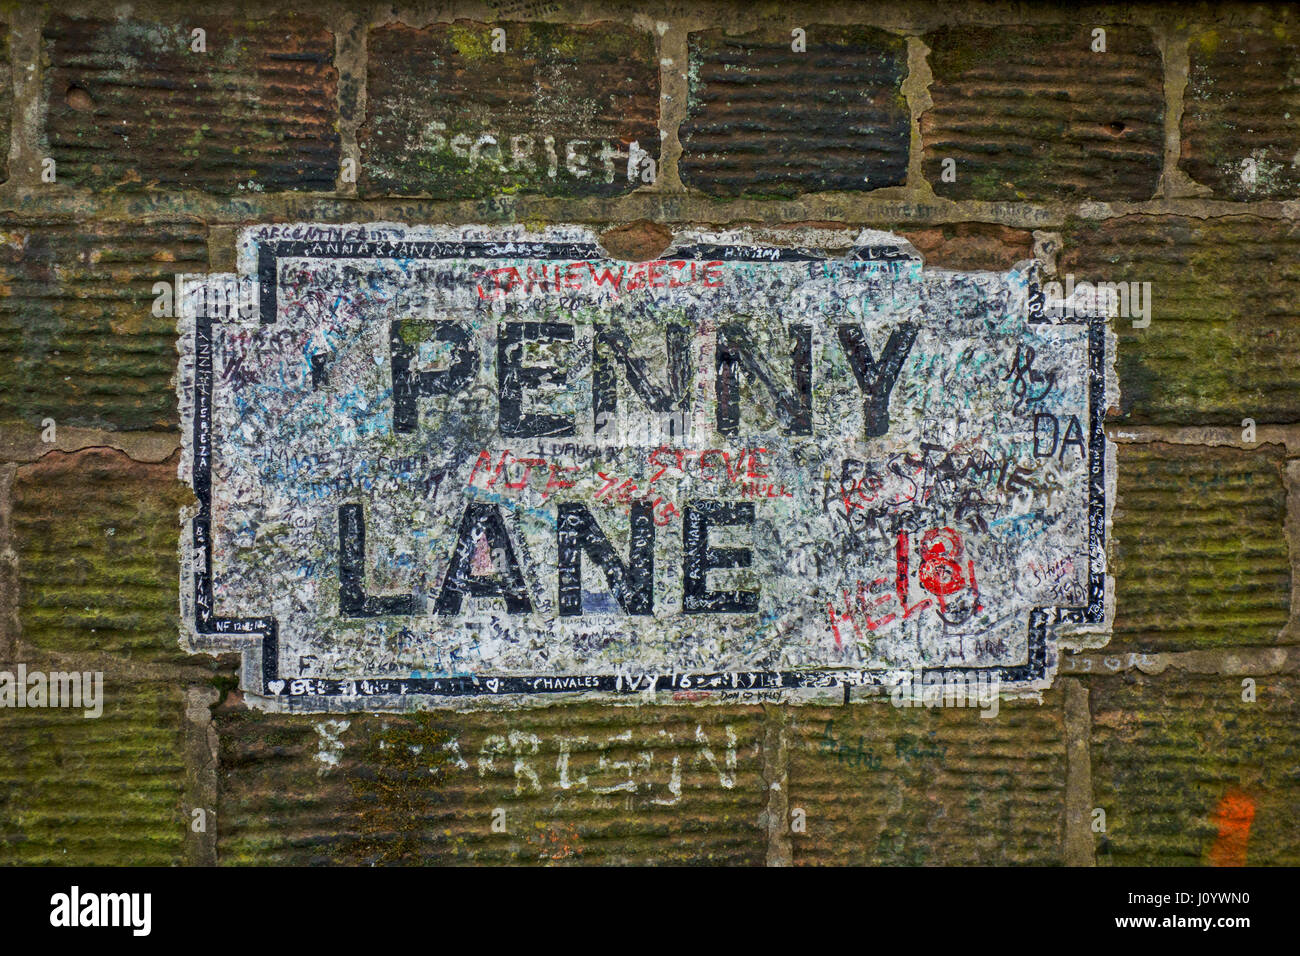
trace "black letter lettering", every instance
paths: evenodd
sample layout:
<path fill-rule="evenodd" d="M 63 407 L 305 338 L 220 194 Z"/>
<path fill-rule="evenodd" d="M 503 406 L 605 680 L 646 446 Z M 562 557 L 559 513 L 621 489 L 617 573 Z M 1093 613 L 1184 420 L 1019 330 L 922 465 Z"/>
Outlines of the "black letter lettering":
<path fill-rule="evenodd" d="M 789 434 L 812 435 L 811 397 L 812 389 L 811 360 L 811 327 L 807 325 L 790 326 L 789 334 L 792 341 L 792 374 L 794 391 L 787 389 L 773 378 L 771 366 L 758 358 L 758 350 L 745 327 L 739 323 L 726 323 L 719 328 L 715 356 L 717 374 L 716 381 L 717 403 L 716 418 L 719 434 L 732 435 L 738 433 L 740 417 L 738 375 L 740 367 L 764 385 L 774 401 L 774 413 Z"/>
<path fill-rule="evenodd" d="M 1077 416 L 1072 415 L 1067 425 L 1061 444 L 1058 462 L 1062 462 L 1067 446 L 1073 445 L 1077 446 L 1081 460 L 1086 458 L 1084 438 L 1081 426 Z"/>
<path fill-rule="evenodd" d="M 574 337 L 573 327 L 567 324 L 531 322 L 502 322 L 499 329 L 498 347 L 499 430 L 502 436 L 520 437 L 571 436 L 575 434 L 574 416 L 523 412 L 523 394 L 525 386 L 535 388 L 546 383 L 565 384 L 567 379 L 563 372 L 548 366 L 523 366 L 524 342 L 571 342 Z"/>
<path fill-rule="evenodd" d="M 712 591 L 707 588 L 707 575 L 710 570 L 750 567 L 752 556 L 750 549 L 710 547 L 708 538 L 710 527 L 716 525 L 753 524 L 755 510 L 753 503 L 735 503 L 713 500 L 700 500 L 687 505 L 683 527 L 684 552 L 683 613 L 754 613 L 758 610 L 759 594 L 755 590 Z"/>
<path fill-rule="evenodd" d="M 652 505 L 642 502 L 631 507 L 631 538 L 627 565 L 622 562 L 586 506 L 574 503 L 560 504 L 558 509 L 557 544 L 559 557 L 558 594 L 559 613 L 563 616 L 581 615 L 583 611 L 581 579 L 581 563 L 583 550 L 602 568 L 611 591 L 626 614 L 633 615 L 649 615 L 653 613 L 653 594 L 655 529 Z"/>
<path fill-rule="evenodd" d="M 855 324 L 838 324 L 837 329 L 839 339 L 848 357 L 861 391 L 864 395 L 864 420 L 866 437 L 879 437 L 887 434 L 889 427 L 889 399 L 905 359 L 917 335 L 917 329 L 912 323 L 905 323 L 891 332 L 879 363 L 874 361 L 861 328 Z"/>
<path fill-rule="evenodd" d="M 463 596 L 468 595 L 474 597 L 499 596 L 504 597 L 508 613 L 526 613 L 532 610 L 524 581 L 503 519 L 497 505 L 471 501 L 467 506 L 460 523 L 457 542 L 436 605 L 437 613 L 443 615 L 459 613 Z M 502 555 L 507 566 L 504 573 L 473 574 L 473 561 L 480 538 L 484 541 L 495 565 L 496 557 Z"/>
<path fill-rule="evenodd" d="M 394 410 L 393 417 L 394 431 L 401 433 L 414 431 L 418 422 L 417 398 L 452 393 L 472 383 L 478 360 L 478 353 L 472 342 L 470 333 L 454 322 L 446 321 L 431 323 L 404 320 L 392 322 L 390 326 L 390 347 Z M 451 364 L 446 369 L 412 372 L 411 367 L 416 355 L 418 341 L 430 337 L 453 345 Z M 313 363 L 313 380 L 316 368 Z"/>
<path fill-rule="evenodd" d="M 1035 458 L 1050 458 L 1057 448 L 1059 436 L 1059 423 L 1056 417 L 1049 413 L 1036 413 L 1034 417 L 1034 449 L 1033 453 Z M 1040 439 L 1039 430 L 1040 422 L 1049 420 L 1053 428 L 1051 446 L 1046 452 L 1040 451 Z"/>
<path fill-rule="evenodd" d="M 365 589 L 365 565 L 366 561 L 365 522 L 362 506 L 358 504 L 345 504 L 338 507 L 339 543 L 340 617 L 371 617 L 395 615 L 408 615 L 416 613 L 417 598 L 413 595 L 369 596 Z"/>
<path fill-rule="evenodd" d="M 620 327 L 596 327 L 593 345 L 593 407 L 596 433 L 603 433 L 617 408 L 617 392 L 613 365 L 602 348 L 603 345 L 623 366 L 628 382 L 645 403 L 655 412 L 666 413 L 684 405 L 690 376 L 688 341 L 689 331 L 683 327 L 670 324 L 665 330 L 668 365 L 668 382 L 665 390 L 649 380 L 646 360 L 631 355 L 631 340 Z"/>

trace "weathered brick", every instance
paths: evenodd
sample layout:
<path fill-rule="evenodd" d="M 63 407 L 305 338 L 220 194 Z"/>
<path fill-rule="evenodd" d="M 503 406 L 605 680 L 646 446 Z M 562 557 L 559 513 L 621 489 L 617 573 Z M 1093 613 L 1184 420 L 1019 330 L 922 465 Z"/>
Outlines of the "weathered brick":
<path fill-rule="evenodd" d="M 921 116 L 925 175 L 937 195 L 954 199 L 999 200 L 1144 200 L 1154 195 L 1162 167 L 1164 102 L 1162 61 L 1148 27 L 1105 25 L 1106 52 L 1092 52 L 1094 24 L 1075 26 L 946 27 L 925 36 L 933 78 L 929 91 L 934 105 Z M 944 182 L 943 165 L 945 159 L 955 160 L 955 182 Z"/>
<path fill-rule="evenodd" d="M 72 454 L 55 451 L 19 469 L 13 487 L 13 528 L 18 561 L 21 647 L 41 653 L 73 654 L 79 652 L 110 653 L 122 661 L 200 663 L 213 659 L 186 655 L 179 646 L 178 508 L 191 494 L 176 478 L 176 458 L 160 464 L 141 464 L 112 449 L 92 449 Z"/>
<path fill-rule="evenodd" d="M 1173 670 L 1161 676 L 1089 679 L 1092 719 L 1092 771 L 1095 805 L 1106 811 L 1106 833 L 1096 835 L 1098 863 L 1118 865 L 1190 865 L 1230 862 L 1233 846 L 1243 835 L 1246 865 L 1295 865 L 1300 862 L 1300 748 L 1295 731 L 1300 712 L 1294 675 L 1258 676 L 1255 702 L 1243 702 L 1242 678 L 1183 674 Z M 1248 830 L 1221 822 L 1238 802 L 1254 809 Z"/>
<path fill-rule="evenodd" d="M 175 396 L 171 381 L 176 365 L 174 318 L 153 316 L 154 282 L 174 280 L 174 273 L 207 271 L 204 227 L 190 222 L 83 222 L 13 219 L 0 220 L 0 422 L 36 425 L 49 416 L 58 424 L 119 429 L 166 428 L 176 423 Z"/>
<path fill-rule="evenodd" d="M 1078 221 L 1067 223 L 1059 269 L 1081 281 L 1151 282 L 1150 328 L 1134 329 L 1131 320 L 1118 318 L 1113 325 L 1119 336 L 1120 409 L 1124 420 L 1141 423 L 1238 426 L 1247 416 L 1262 424 L 1300 421 L 1300 291 L 1300 228 L 1293 222 L 1243 217 L 1195 218 L 1131 216 L 1102 222 Z"/>
<path fill-rule="evenodd" d="M 331 768 L 315 758 L 324 738 L 317 727 L 330 730 L 343 724 L 325 724 L 325 720 L 362 721 L 372 718 L 341 715 L 324 715 L 317 717 L 268 715 L 246 709 L 233 697 L 213 713 L 218 734 L 218 862 L 235 865 L 321 865 L 339 859 L 356 840 L 360 824 L 349 802 L 349 793 L 340 773 L 327 773 Z"/>
<path fill-rule="evenodd" d="M 755 708 L 564 706 L 512 713 L 429 713 L 416 715 L 308 717 L 259 715 L 233 704 L 218 710 L 222 810 L 219 855 L 222 862 L 364 863 L 604 863 L 759 864 L 766 854 L 766 834 L 757 824 L 767 798 L 761 779 L 762 714 Z M 493 811 L 504 809 L 506 833 L 492 831 Z"/>
<path fill-rule="evenodd" d="M 996 224 L 982 223 L 953 223 L 921 229 L 901 229 L 900 234 L 910 241 L 921 255 L 927 267 L 969 271 L 989 270 L 1006 271 L 1017 263 L 1032 257 L 1033 236 L 1029 231 Z"/>
<path fill-rule="evenodd" d="M 1112 557 L 1116 583 L 1116 621 L 1108 650 L 1148 652 L 1274 644 L 1288 619 L 1291 569 L 1284 529 L 1286 502 L 1284 449 L 1273 445 L 1247 451 L 1224 448 L 1143 444 L 1119 446 Z"/>
<path fill-rule="evenodd" d="M 5 744 L 0 750 L 0 863 L 32 865 L 179 865 L 185 861 L 184 843 L 189 817 L 183 805 L 185 784 L 183 690 L 174 684 L 125 683 L 106 671 L 103 684 L 104 710 L 99 719 L 87 719 L 79 708 L 0 709 L 0 732 Z M 75 669 L 63 663 L 57 669 Z"/>
<path fill-rule="evenodd" d="M 333 36 L 318 20 L 288 16 L 259 21 L 199 16 L 172 22 L 55 18 L 45 28 L 47 135 L 50 155 L 57 161 L 58 181 L 98 189 L 193 188 L 219 194 L 289 190 L 333 191 L 339 158 Z M 193 29 L 206 30 L 206 53 L 191 50 Z"/>
<path fill-rule="evenodd" d="M 1211 187 L 1217 197 L 1250 200 L 1294 197 L 1300 189 L 1300 135 L 1296 119 L 1300 114 L 1300 60 L 1296 55 L 1300 29 L 1280 23 L 1266 29 L 1205 29 L 1190 37 L 1188 77 L 1181 126 L 1180 168 L 1197 182 Z"/>
<path fill-rule="evenodd" d="M 610 229 L 600 235 L 601 246 L 613 257 L 633 261 L 642 262 L 656 259 L 672 241 L 672 233 L 666 226 L 646 220 L 637 221 Z"/>
<path fill-rule="evenodd" d="M 643 30 L 611 22 L 571 25 L 507 22 L 494 25 L 461 21 L 418 29 L 393 24 L 371 31 L 368 42 L 367 117 L 357 136 L 363 155 L 358 189 L 367 194 L 426 194 L 440 198 L 482 198 L 515 193 L 575 196 L 617 195 L 641 186 L 649 168 L 645 158 L 659 161 L 659 73 L 653 37 Z M 492 52 L 492 29 L 505 30 L 506 52 Z"/>
<path fill-rule="evenodd" d="M 0 24 L 0 183 L 8 179 L 8 165 L 11 131 L 11 118 L 13 106 L 13 94 L 12 73 L 10 63 L 10 38 L 9 29 L 6 24 Z"/>
<path fill-rule="evenodd" d="M 806 27 L 807 52 L 792 52 L 789 30 L 732 36 L 718 30 L 689 34 L 689 115 L 679 131 L 684 152 L 679 164 L 682 183 L 716 196 L 788 196 L 804 192 L 866 190 L 905 183 L 911 117 L 900 87 L 907 71 L 906 39 L 871 27 L 812 25 Z"/>
<path fill-rule="evenodd" d="M 800 708 L 793 712 L 795 737 L 790 751 L 789 806 L 806 810 L 807 833 L 792 835 L 795 864 L 882 865 L 1060 864 L 1065 776 L 1064 726 L 1059 693 L 1050 692 L 1044 704 L 1002 701 L 996 718 L 982 718 L 980 708 L 898 708 L 883 700 L 840 708 Z"/>

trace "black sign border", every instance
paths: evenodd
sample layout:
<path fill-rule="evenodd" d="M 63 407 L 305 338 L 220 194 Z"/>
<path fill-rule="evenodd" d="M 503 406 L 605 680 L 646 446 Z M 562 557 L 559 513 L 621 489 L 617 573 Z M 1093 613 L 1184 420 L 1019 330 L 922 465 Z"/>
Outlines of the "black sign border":
<path fill-rule="evenodd" d="M 202 307 L 195 316 L 194 347 L 192 486 L 200 507 L 190 526 L 194 553 L 203 556 L 193 574 L 195 632 L 219 639 L 260 641 L 261 694 L 298 702 L 313 698 L 454 698 L 599 692 L 630 695 L 649 692 L 650 678 L 620 674 L 596 675 L 472 676 L 436 678 L 280 678 L 278 654 L 278 621 L 273 617 L 221 617 L 214 614 L 211 517 L 212 392 L 214 383 L 212 316 Z M 916 668 L 924 675 L 985 678 L 1013 685 L 1029 685 L 1045 680 L 1048 669 L 1048 629 L 1051 624 L 1103 624 L 1105 616 L 1106 468 L 1106 319 L 1102 316 L 1047 320 L 1043 294 L 1034 276 L 1028 290 L 1029 323 L 1088 324 L 1089 396 L 1089 569 L 1088 604 L 1081 606 L 1042 606 L 1029 610 L 1027 662 L 1019 665 Z M 608 255 L 594 243 L 574 242 L 325 239 L 317 240 L 265 240 L 257 245 L 260 323 L 273 324 L 276 316 L 279 260 L 289 258 L 408 259 L 521 259 L 606 260 Z M 824 668 L 792 671 L 735 671 L 661 675 L 654 679 L 654 691 L 771 691 L 802 688 L 843 688 L 846 701 L 852 686 L 884 686 L 887 671 Z M 826 258 L 801 248 L 695 245 L 672 250 L 671 259 L 693 261 L 806 261 Z M 910 253 L 898 247 L 875 247 L 850 253 L 851 260 L 915 260 Z"/>

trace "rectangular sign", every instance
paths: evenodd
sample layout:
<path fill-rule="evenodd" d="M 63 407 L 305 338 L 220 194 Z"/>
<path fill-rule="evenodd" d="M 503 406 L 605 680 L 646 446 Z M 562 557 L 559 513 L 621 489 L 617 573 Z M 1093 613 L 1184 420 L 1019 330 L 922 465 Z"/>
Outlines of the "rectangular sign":
<path fill-rule="evenodd" d="M 1032 262 L 1005 273 L 929 270 L 901 238 L 867 231 L 843 257 L 757 244 L 744 233 L 686 235 L 654 262 L 611 261 L 588 230 L 405 226 L 260 225 L 242 235 L 239 275 L 182 277 L 178 385 L 186 442 L 181 472 L 199 499 L 181 534 L 184 641 L 192 651 L 244 650 L 243 689 L 263 707 L 317 710 L 435 706 L 491 697 L 520 703 L 567 694 L 727 700 L 805 699 L 887 686 L 919 671 L 995 678 L 1004 689 L 1038 690 L 1051 684 L 1060 637 L 1094 645 L 1106 635 L 1112 605 L 1105 550 L 1114 467 L 1102 420 L 1117 391 L 1105 318 L 1063 318 L 1046 309 Z"/>

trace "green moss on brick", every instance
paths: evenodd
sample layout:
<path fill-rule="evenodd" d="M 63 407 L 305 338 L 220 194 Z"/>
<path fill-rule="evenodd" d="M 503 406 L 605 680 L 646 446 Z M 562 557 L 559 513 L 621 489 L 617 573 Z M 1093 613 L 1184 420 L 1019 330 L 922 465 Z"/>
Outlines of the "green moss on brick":
<path fill-rule="evenodd" d="M 997 718 L 981 718 L 979 708 L 896 708 L 886 699 L 839 708 L 799 708 L 791 712 L 795 737 L 790 750 L 789 805 L 806 809 L 809 822 L 807 835 L 792 835 L 795 864 L 886 865 L 1054 864 L 1062 862 L 1061 828 L 1065 781 L 1065 738 L 1059 695 L 1048 693 L 1044 704 L 1002 701 Z"/>
<path fill-rule="evenodd" d="M 578 25 L 506 22 L 495 24 L 460 21 L 419 30 L 395 24 L 370 33 L 367 84 L 368 114 L 357 136 L 363 152 L 359 187 L 364 194 L 427 194 L 442 198 L 478 199 L 528 193 L 558 196 L 618 195 L 643 185 L 640 179 L 627 180 L 627 152 L 632 141 L 647 155 L 658 158 L 658 69 L 652 35 L 634 27 L 606 22 Z M 569 144 L 586 162 L 584 176 L 567 170 Z M 492 51 L 492 29 L 505 30 L 506 51 Z M 516 163 L 511 139 L 516 138 L 524 158 Z M 608 150 L 612 176 L 600 155 Z"/>
<path fill-rule="evenodd" d="M 1120 446 L 1112 551 L 1117 607 L 1114 635 L 1107 649 L 1152 652 L 1276 644 L 1288 619 L 1291 583 L 1290 561 L 1284 529 L 1286 494 L 1283 478 L 1284 450 L 1276 445 L 1253 450 L 1144 444 Z"/>
<path fill-rule="evenodd" d="M 99 719 L 86 719 L 80 709 L 0 710 L 0 731 L 6 743 L 0 751 L 0 864 L 109 865 L 178 865 L 183 862 L 188 813 L 183 805 L 185 789 L 183 706 L 181 689 L 171 684 L 125 682 L 121 674 L 108 669 L 104 675 L 104 713 Z M 64 663 L 41 668 L 73 669 Z"/>
<path fill-rule="evenodd" d="M 647 708 L 576 705 L 508 713 L 349 715 L 263 715 L 244 711 L 233 697 L 216 713 L 221 751 L 222 828 L 218 855 L 224 863 L 453 864 L 758 863 L 766 853 L 766 838 L 757 821 L 766 801 L 757 742 L 763 730 L 754 708 Z M 328 762 L 320 759 L 324 738 L 317 726 L 327 726 L 342 744 Z M 506 833 L 492 831 L 493 813 L 505 810 Z"/>
<path fill-rule="evenodd" d="M 34 464 L 19 469 L 14 485 L 13 526 L 18 562 L 21 645 L 39 652 L 112 654 L 126 662 L 192 662 L 179 646 L 178 511 L 192 495 L 176 478 L 175 460 L 155 465 L 135 463 L 119 452 L 97 449 L 74 454 L 53 452 Z"/>
<path fill-rule="evenodd" d="M 431 806 L 443 802 L 439 790 L 452 754 L 445 748 L 452 737 L 434 714 L 400 716 L 382 722 L 376 733 L 366 735 L 356 771 L 347 777 L 359 815 L 359 838 L 348 847 L 348 853 L 357 862 L 369 865 L 411 864 L 423 862 L 431 850 L 430 843 L 439 844 L 445 835 L 430 826 L 426 816 Z"/>
<path fill-rule="evenodd" d="M 1101 865 L 1163 866 L 1213 864 L 1220 829 L 1215 814 L 1226 797 L 1243 795 L 1256 809 L 1246 847 L 1246 865 L 1267 866 L 1300 864 L 1300 815 L 1297 811 L 1296 770 L 1300 749 L 1294 730 L 1300 711 L 1294 675 L 1258 675 L 1255 702 L 1242 701 L 1242 678 L 1187 674 L 1172 670 L 1157 677 L 1089 679 L 1092 719 L 1092 770 L 1095 806 L 1106 810 L 1106 833 L 1096 835 L 1097 859 Z"/>
<path fill-rule="evenodd" d="M 1260 423 L 1289 423 L 1300 419 L 1300 227 L 1291 222 L 1232 215 L 1206 220 L 1172 216 L 1129 216 L 1102 222 L 1070 220 L 1063 230 L 1065 249 L 1058 266 L 1062 276 L 1073 273 L 1076 281 L 1150 282 L 1150 327 L 1133 328 L 1133 318 L 1116 318 L 1113 326 L 1119 338 L 1120 408 L 1124 420 L 1147 424 L 1239 426 L 1244 417 Z"/>
<path fill-rule="evenodd" d="M 1295 55 L 1300 33 L 1294 25 L 1279 21 L 1265 27 L 1232 29 L 1210 28 L 1193 33 L 1189 41 L 1189 64 L 1181 126 L 1179 166 L 1195 181 L 1210 187 L 1216 197 L 1246 201 L 1289 198 L 1300 194 L 1300 165 L 1296 160 L 1300 142 L 1296 119 L 1300 114 L 1300 62 Z"/>

